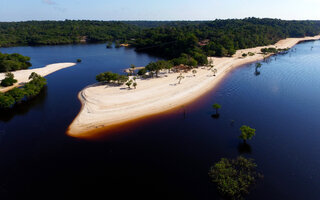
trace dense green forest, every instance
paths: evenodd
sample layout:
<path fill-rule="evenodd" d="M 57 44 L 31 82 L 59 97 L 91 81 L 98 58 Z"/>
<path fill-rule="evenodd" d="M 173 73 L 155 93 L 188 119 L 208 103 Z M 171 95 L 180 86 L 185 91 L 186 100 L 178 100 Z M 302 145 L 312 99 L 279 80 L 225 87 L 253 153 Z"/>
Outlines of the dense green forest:
<path fill-rule="evenodd" d="M 181 22 L 183 24 L 172 26 L 170 25 L 152 28 L 144 30 L 142 35 L 131 43 L 139 51 L 144 51 L 170 58 L 174 58 L 180 56 L 182 52 L 191 55 L 195 53 L 201 53 L 210 56 L 224 56 L 233 55 L 237 49 L 241 49 L 272 44 L 281 39 L 289 37 L 296 37 L 313 36 L 320 33 L 320 21 L 286 21 L 274 19 L 266 19 L 248 18 L 241 20 L 236 19 L 226 20 L 218 20 L 207 22 L 190 22 L 190 24 Z"/>
<path fill-rule="evenodd" d="M 118 39 L 125 40 L 128 38 L 132 38 L 138 35 L 139 29 L 137 26 L 132 25 L 121 22 L 86 21 L 79 21 L 67 20 L 65 21 L 38 21 L 16 22 L 4 22 L 0 23 L 0 46 L 27 45 L 45 45 L 68 44 L 84 42 L 92 42 L 113 41 Z"/>
<path fill-rule="evenodd" d="M 20 54 L 15 53 L 11 54 L 2 54 L 0 51 L 0 72 L 6 72 L 18 70 L 27 69 L 31 66 L 30 59 L 29 57 L 20 55 Z"/>
<path fill-rule="evenodd" d="M 37 21 L 0 23 L 0 46 L 27 45 L 40 45 L 67 44 L 85 42 L 108 42 L 109 46 L 111 41 L 124 42 L 128 43 L 138 51 L 150 53 L 164 58 L 171 59 L 176 58 L 176 63 L 187 59 L 194 64 L 193 59 L 197 61 L 197 64 L 206 64 L 207 61 L 206 56 L 230 56 L 234 54 L 237 49 L 240 49 L 272 44 L 281 39 L 289 37 L 296 37 L 313 36 L 320 33 L 320 21 L 289 21 L 274 19 L 245 18 L 247 19 L 237 19 L 206 21 L 109 21 L 76 21 L 72 20 L 60 21 Z"/>

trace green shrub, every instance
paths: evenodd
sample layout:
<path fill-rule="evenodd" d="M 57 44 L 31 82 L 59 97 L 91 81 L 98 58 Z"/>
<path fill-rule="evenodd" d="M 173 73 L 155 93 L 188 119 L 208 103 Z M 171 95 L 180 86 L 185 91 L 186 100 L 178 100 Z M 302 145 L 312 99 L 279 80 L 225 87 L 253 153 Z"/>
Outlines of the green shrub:
<path fill-rule="evenodd" d="M 209 169 L 209 175 L 214 183 L 216 183 L 218 191 L 224 196 L 230 199 L 243 199 L 244 195 L 249 193 L 249 189 L 255 184 L 258 178 L 262 178 L 262 175 L 256 171 L 257 166 L 253 159 L 248 159 L 241 156 L 235 159 L 229 159 L 223 158 L 213 166 Z"/>
<path fill-rule="evenodd" d="M 122 84 L 123 84 L 128 81 L 128 76 L 122 75 L 115 73 L 109 72 L 105 72 L 103 73 L 102 73 L 96 76 L 96 80 L 99 82 L 113 83 Z"/>
<path fill-rule="evenodd" d="M 31 66 L 30 59 L 29 57 L 23 56 L 19 54 L 15 53 L 11 54 L 2 54 L 0 51 L 0 72 L 14 71 L 17 70 L 27 69 Z"/>
<path fill-rule="evenodd" d="M 15 100 L 12 96 L 4 94 L 1 93 L 0 96 L 0 108 L 2 109 L 6 109 L 10 108 L 15 104 Z"/>
<path fill-rule="evenodd" d="M 21 102 L 25 95 L 25 90 L 21 88 L 22 89 L 18 88 L 15 88 L 11 90 L 6 93 L 6 95 L 11 96 L 14 98 L 15 102 Z"/>
<path fill-rule="evenodd" d="M 5 74 L 5 79 L 2 80 L 0 84 L 1 86 L 6 87 L 14 85 L 14 84 L 18 82 L 16 81 L 18 80 L 14 79 L 14 75 L 11 73 L 9 72 Z"/>
<path fill-rule="evenodd" d="M 140 69 L 137 74 L 140 76 L 142 76 L 146 74 L 147 73 L 147 69 L 143 68 L 144 69 Z"/>

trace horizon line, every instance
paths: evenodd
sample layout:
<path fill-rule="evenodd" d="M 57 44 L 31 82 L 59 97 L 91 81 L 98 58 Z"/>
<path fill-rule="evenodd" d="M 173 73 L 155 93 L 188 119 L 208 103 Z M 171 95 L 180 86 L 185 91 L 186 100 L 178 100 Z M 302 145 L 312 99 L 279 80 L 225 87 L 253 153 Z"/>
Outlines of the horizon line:
<path fill-rule="evenodd" d="M 225 20 L 243 20 L 252 18 L 259 19 L 269 19 L 287 21 L 320 21 L 320 19 L 286 19 L 267 17 L 245 17 L 243 18 L 225 18 L 205 19 L 178 19 L 169 20 L 171 19 L 166 20 L 140 19 L 112 19 L 108 20 L 94 19 L 32 19 L 12 21 L 1 21 L 0 19 L 0 23 L 12 23 L 17 22 L 15 23 L 23 22 L 38 21 L 36 22 L 55 21 L 59 22 L 68 21 L 91 21 L 110 22 L 159 22 L 204 22 L 208 21 Z"/>

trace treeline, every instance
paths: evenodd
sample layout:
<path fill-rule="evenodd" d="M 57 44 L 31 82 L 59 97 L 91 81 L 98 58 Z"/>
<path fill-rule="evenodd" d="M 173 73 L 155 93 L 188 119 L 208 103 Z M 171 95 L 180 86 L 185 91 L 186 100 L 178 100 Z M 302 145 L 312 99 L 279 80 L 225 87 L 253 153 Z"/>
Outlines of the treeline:
<path fill-rule="evenodd" d="M 112 41 L 127 43 L 136 48 L 137 51 L 145 52 L 159 56 L 168 59 L 178 58 L 185 61 L 186 58 L 194 64 L 194 59 L 199 65 L 206 64 L 206 56 L 232 56 L 238 49 L 242 49 L 266 45 L 273 44 L 282 39 L 289 37 L 296 37 L 313 36 L 320 33 L 320 21 L 289 21 L 274 19 L 245 18 L 247 19 L 237 19 L 206 21 L 120 21 L 78 21 L 74 20 L 58 21 L 39 21 L 17 22 L 6 22 L 0 23 L 0 46 L 27 45 L 42 45 L 67 44 L 85 42 L 109 42 L 109 48 Z"/>
<path fill-rule="evenodd" d="M 29 78 L 30 82 L 26 83 L 23 87 L 19 88 L 15 88 L 5 93 L 0 93 L 0 109 L 7 109 L 11 108 L 16 104 L 29 99 L 39 94 L 44 87 L 47 83 L 45 78 L 33 72 L 30 76 Z"/>
<path fill-rule="evenodd" d="M 84 42 L 99 42 L 119 40 L 125 41 L 138 35 L 140 28 L 136 26 L 120 22 L 89 21 L 83 20 L 79 21 L 73 20 L 67 20 L 63 21 L 38 21 L 16 22 L 0 22 L 0 46 L 5 47 L 19 45 L 47 45 L 68 44 Z"/>
<path fill-rule="evenodd" d="M 320 21 L 287 21 L 275 19 L 246 18 L 242 20 L 237 19 L 223 20 L 219 20 L 203 22 L 181 22 L 181 26 L 177 21 L 175 27 L 170 24 L 144 30 L 142 35 L 135 40 L 129 42 L 139 51 L 148 52 L 160 56 L 168 58 L 174 58 L 179 57 L 183 53 L 194 57 L 194 55 L 219 56 L 230 56 L 234 54 L 236 50 L 273 44 L 282 39 L 289 37 L 296 37 L 313 36 L 320 33 Z"/>
<path fill-rule="evenodd" d="M 30 62 L 30 58 L 26 56 L 22 56 L 22 55 L 16 53 L 10 54 L 2 54 L 0 51 L 0 72 L 6 72 L 18 70 L 27 69 L 31 66 L 32 66 Z"/>

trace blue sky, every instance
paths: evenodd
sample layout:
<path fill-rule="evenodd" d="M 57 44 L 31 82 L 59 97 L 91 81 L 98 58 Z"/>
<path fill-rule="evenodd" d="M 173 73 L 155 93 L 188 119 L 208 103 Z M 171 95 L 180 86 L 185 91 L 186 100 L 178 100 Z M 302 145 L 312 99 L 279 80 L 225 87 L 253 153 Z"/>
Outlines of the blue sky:
<path fill-rule="evenodd" d="M 0 0 L 0 21 L 48 20 L 80 19 L 111 20 L 205 20 L 233 18 L 241 18 L 254 16 L 257 17 L 265 17 L 287 19 L 316 19 L 320 20 L 320 0 L 227 0 Z"/>

